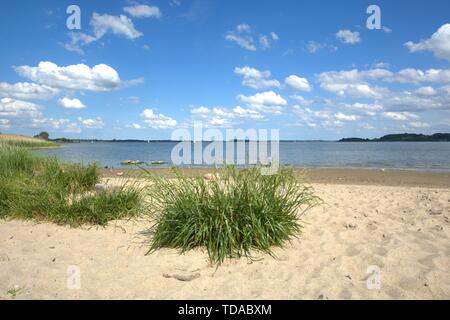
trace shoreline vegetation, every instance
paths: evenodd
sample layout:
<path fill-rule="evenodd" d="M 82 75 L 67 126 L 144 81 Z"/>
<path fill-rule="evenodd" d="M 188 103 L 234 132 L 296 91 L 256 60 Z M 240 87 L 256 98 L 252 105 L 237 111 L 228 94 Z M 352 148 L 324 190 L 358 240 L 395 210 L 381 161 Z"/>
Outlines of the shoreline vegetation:
<path fill-rule="evenodd" d="M 391 134 L 385 135 L 379 138 L 375 138 L 371 139 L 367 138 L 352 137 L 348 138 L 343 138 L 339 140 L 280 140 L 280 142 L 402 142 L 406 141 L 415 142 L 450 142 L 450 133 L 436 133 L 431 135 L 419 134 L 403 133 L 401 134 Z M 137 143 L 170 142 L 176 143 L 179 142 L 183 142 L 183 140 L 174 140 L 162 139 L 153 140 L 131 139 L 81 139 L 59 138 L 54 139 L 49 140 L 56 143 L 84 143 L 88 142 L 90 143 L 95 142 L 118 143 L 128 143 L 132 142 Z M 256 140 L 242 139 L 235 139 L 233 140 L 224 140 L 223 142 L 231 141 L 238 142 L 244 142 L 254 141 Z M 200 140 L 202 141 L 185 140 L 185 142 L 214 142 L 211 140 Z"/>
<path fill-rule="evenodd" d="M 33 149 L 44 149 L 63 148 L 63 146 L 52 141 L 48 141 L 43 139 L 25 136 L 12 134 L 0 134 L 0 145 L 6 145 L 26 148 Z"/>
<path fill-rule="evenodd" d="M 85 224 L 104 225 L 110 221 L 134 216 L 138 214 L 141 203 L 141 196 L 137 188 L 133 186 L 125 186 L 98 191 L 100 176 L 96 163 L 86 166 L 77 164 L 65 163 L 55 158 L 34 154 L 26 148 L 15 145 L 0 143 L 0 218 L 15 218 L 28 220 L 47 221 L 74 227 Z"/>
<path fill-rule="evenodd" d="M 417 134 L 413 134 L 406 133 L 402 134 L 391 134 L 383 136 L 379 138 L 369 139 L 351 137 L 353 138 L 344 138 L 339 140 L 339 142 L 450 142 L 450 133 L 436 133 L 431 135 Z"/>

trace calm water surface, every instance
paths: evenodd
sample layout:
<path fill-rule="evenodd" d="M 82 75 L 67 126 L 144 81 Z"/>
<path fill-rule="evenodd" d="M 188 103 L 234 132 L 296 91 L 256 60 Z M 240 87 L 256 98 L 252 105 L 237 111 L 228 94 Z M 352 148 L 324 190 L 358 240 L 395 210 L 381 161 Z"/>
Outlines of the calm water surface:
<path fill-rule="evenodd" d="M 359 142 L 355 143 L 349 142 L 342 143 L 338 142 L 280 142 L 280 163 L 305 167 L 342 167 L 365 168 L 393 168 L 431 170 L 450 170 L 450 142 Z M 51 155 L 69 161 L 82 163 L 86 164 L 95 161 L 99 162 L 102 166 L 115 167 L 124 167 L 119 163 L 124 160 L 139 160 L 147 162 L 158 160 L 167 161 L 167 166 L 171 166 L 171 150 L 178 142 L 152 142 L 148 143 L 142 142 L 97 142 L 93 143 L 77 143 L 65 144 L 64 148 L 34 151 L 37 153 Z M 203 143 L 204 148 L 209 143 Z"/>

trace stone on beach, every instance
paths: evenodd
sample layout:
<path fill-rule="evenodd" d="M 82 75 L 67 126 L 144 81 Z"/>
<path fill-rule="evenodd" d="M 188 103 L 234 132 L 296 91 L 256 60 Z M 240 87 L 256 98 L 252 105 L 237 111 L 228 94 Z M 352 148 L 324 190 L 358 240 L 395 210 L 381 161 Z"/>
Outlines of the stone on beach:
<path fill-rule="evenodd" d="M 114 186 L 106 184 L 99 183 L 95 185 L 95 190 L 98 195 L 107 192 L 111 192 L 116 190 L 119 188 L 116 186 Z"/>

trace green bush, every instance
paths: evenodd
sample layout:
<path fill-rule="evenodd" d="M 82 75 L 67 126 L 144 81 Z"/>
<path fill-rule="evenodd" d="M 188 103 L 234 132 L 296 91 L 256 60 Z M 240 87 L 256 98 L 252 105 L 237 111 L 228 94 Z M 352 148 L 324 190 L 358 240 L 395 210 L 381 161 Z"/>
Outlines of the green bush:
<path fill-rule="evenodd" d="M 312 188 L 297 180 L 292 169 L 281 168 L 276 175 L 263 176 L 258 168 L 238 170 L 232 166 L 215 172 L 214 179 L 206 181 L 202 178 L 190 178 L 175 169 L 175 179 L 169 179 L 147 172 L 150 215 L 155 222 L 149 253 L 161 247 L 180 248 L 182 252 L 198 247 L 206 247 L 211 263 L 219 265 L 228 257 L 250 256 L 252 250 L 261 251 L 272 255 L 272 246 L 281 246 L 301 231 L 299 218 L 305 211 L 319 203 L 319 199 L 313 194 Z"/>
<path fill-rule="evenodd" d="M 33 154 L 29 151 L 15 146 L 0 144 L 0 217 L 7 217 L 46 220 L 61 224 L 68 224 L 72 226 L 76 226 L 86 223 L 103 225 L 112 220 L 132 216 L 138 213 L 141 202 L 141 197 L 139 191 L 131 186 L 124 187 L 102 193 L 97 196 L 94 192 L 95 185 L 99 180 L 100 176 L 95 164 L 85 166 L 63 163 L 54 158 Z"/>

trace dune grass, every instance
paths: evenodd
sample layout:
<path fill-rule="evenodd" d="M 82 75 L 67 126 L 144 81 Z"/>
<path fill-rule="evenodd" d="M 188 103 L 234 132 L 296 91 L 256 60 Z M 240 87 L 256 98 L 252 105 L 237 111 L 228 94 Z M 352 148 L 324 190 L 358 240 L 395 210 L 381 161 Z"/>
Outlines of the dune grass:
<path fill-rule="evenodd" d="M 53 142 L 35 138 L 25 136 L 9 134 L 0 134 L 0 144 L 13 146 L 34 149 L 38 149 L 57 148 L 61 148 L 62 146 Z"/>
<path fill-rule="evenodd" d="M 198 247 L 206 247 L 211 264 L 219 265 L 228 257 L 250 257 L 253 250 L 271 254 L 273 246 L 281 246 L 301 232 L 299 217 L 312 207 L 320 203 L 311 188 L 297 179 L 292 169 L 282 167 L 276 175 L 263 176 L 258 168 L 239 170 L 233 167 L 216 170 L 212 180 L 206 181 L 201 178 L 186 177 L 181 171 L 175 170 L 175 179 L 164 178 L 147 171 L 149 202 L 151 200 L 149 208 L 151 216 L 154 221 L 154 235 L 151 241 L 149 253 L 163 247 L 178 248 L 183 252 Z"/>
<path fill-rule="evenodd" d="M 68 224 L 72 226 L 78 226 L 85 223 L 103 225 L 112 220 L 136 215 L 141 202 L 141 197 L 138 190 L 129 186 L 102 193 L 97 195 L 94 191 L 95 185 L 99 180 L 99 173 L 95 164 L 84 166 L 64 163 L 54 158 L 33 154 L 28 150 L 18 147 L 4 144 L 0 144 L 0 218 L 13 218 L 34 219 L 50 221 L 60 224 Z"/>

